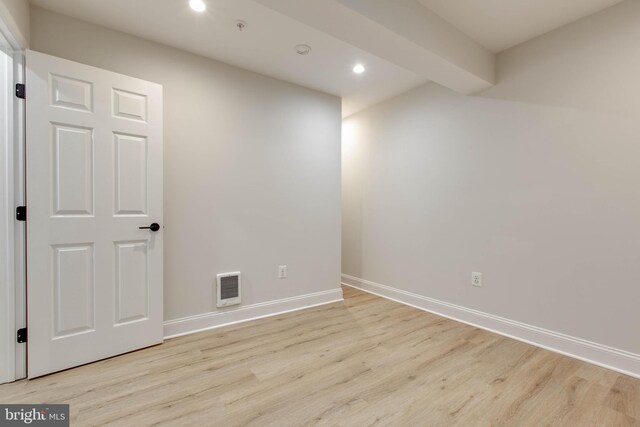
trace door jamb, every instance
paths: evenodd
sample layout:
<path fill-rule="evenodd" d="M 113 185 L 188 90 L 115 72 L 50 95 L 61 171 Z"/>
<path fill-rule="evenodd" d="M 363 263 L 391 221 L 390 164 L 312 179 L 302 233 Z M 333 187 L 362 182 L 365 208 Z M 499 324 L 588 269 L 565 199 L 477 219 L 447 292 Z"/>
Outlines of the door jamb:
<path fill-rule="evenodd" d="M 27 281 L 26 222 L 14 221 L 14 276 L 15 290 L 14 294 L 15 300 L 15 330 L 27 327 L 27 295 L 26 291 Z M 14 179 L 14 207 L 26 205 L 26 160 L 25 156 L 26 146 L 26 111 L 25 100 L 14 96 L 14 169 L 13 173 Z M 27 377 L 27 343 L 16 344 L 15 359 L 15 370 L 16 380 Z M 25 83 L 26 67 L 24 51 L 14 53 L 14 84 Z"/>
<path fill-rule="evenodd" d="M 7 56 L 7 79 L 2 82 L 7 92 L 5 103 L 6 117 L 1 118 L 7 125 L 6 131 L 0 137 L 0 148 L 2 152 L 3 163 L 0 167 L 0 177 L 4 184 L 4 196 L 0 203 L 0 225 L 2 229 L 0 245 L 0 253 L 5 252 L 0 261 L 1 271 L 5 271 L 0 280 L 0 294 L 5 302 L 0 310 L 0 325 L 8 342 L 1 342 L 0 346 L 3 350 L 0 354 L 0 383 L 14 381 L 26 377 L 26 344 L 17 344 L 16 339 L 16 330 L 26 326 L 26 223 L 15 221 L 15 208 L 25 202 L 25 106 L 23 101 L 15 97 L 13 89 L 16 83 L 24 83 L 24 44 L 11 33 L 9 26 L 0 18 L 0 48 Z"/>

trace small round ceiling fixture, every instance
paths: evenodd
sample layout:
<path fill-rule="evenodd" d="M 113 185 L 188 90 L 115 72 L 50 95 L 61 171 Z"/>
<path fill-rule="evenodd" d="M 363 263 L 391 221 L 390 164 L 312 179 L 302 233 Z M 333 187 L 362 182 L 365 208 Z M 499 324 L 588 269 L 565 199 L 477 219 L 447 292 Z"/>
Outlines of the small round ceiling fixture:
<path fill-rule="evenodd" d="M 365 67 L 361 64 L 358 64 L 354 66 L 353 71 L 356 74 L 361 74 L 365 71 Z"/>
<path fill-rule="evenodd" d="M 309 45 L 304 44 L 300 44 L 294 47 L 297 54 L 302 55 L 306 55 L 310 54 L 312 49 L 311 48 Z"/>
<path fill-rule="evenodd" d="M 189 6 L 195 11 L 200 13 L 205 11 L 206 9 L 206 3 L 202 0 L 189 0 Z"/>
<path fill-rule="evenodd" d="M 241 20 L 236 20 L 234 23 L 234 24 L 238 30 L 239 31 L 243 31 L 247 28 L 248 24 L 245 21 Z"/>

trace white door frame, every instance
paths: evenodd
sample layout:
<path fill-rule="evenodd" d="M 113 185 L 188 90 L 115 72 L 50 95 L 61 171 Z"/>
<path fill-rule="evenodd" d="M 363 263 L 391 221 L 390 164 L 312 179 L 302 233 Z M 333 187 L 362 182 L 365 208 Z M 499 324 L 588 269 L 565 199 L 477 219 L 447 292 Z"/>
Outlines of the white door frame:
<path fill-rule="evenodd" d="M 14 227 L 14 251 L 13 255 L 14 275 L 14 288 L 15 308 L 14 317 L 15 321 L 14 330 L 27 327 L 26 268 L 26 222 L 19 222 L 12 216 Z M 12 215 L 15 211 L 15 207 L 26 205 L 25 156 L 26 144 L 26 114 L 25 101 L 14 96 L 13 120 L 14 124 L 14 150 L 13 154 L 14 164 L 13 176 L 14 180 L 13 184 L 14 192 L 13 196 L 14 204 Z M 14 335 L 15 355 L 15 380 L 27 378 L 27 344 L 17 344 Z M 14 53 L 14 70 L 13 77 L 16 84 L 25 82 L 25 58 L 24 51 Z"/>
<path fill-rule="evenodd" d="M 0 135 L 0 177 L 2 185 L 0 191 L 0 350 L 0 383 L 12 381 L 26 377 L 26 344 L 16 344 L 16 330 L 26 326 L 26 276 L 25 223 L 15 221 L 15 207 L 24 203 L 25 196 L 24 189 L 24 131 L 25 127 L 24 102 L 14 96 L 15 83 L 23 83 L 24 75 L 24 42 L 21 37 L 15 37 L 0 15 L 0 60 L 5 78 L 0 81 L 2 94 L 0 98 L 0 119 L 2 123 Z"/>

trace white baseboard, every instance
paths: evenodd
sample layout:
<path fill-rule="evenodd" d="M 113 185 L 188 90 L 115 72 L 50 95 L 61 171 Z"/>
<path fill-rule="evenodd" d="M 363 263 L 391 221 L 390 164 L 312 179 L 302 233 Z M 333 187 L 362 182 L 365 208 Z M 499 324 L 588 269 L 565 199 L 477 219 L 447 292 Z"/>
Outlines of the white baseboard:
<path fill-rule="evenodd" d="M 441 301 L 348 275 L 342 274 L 343 284 L 407 305 L 483 329 L 508 337 L 593 364 L 631 376 L 640 378 L 640 355 L 530 325 L 460 306 Z"/>
<path fill-rule="evenodd" d="M 343 297 L 341 288 L 327 291 L 320 292 L 262 303 L 224 309 L 214 312 L 177 319 L 164 322 L 164 337 L 167 339 L 198 332 L 242 322 L 258 319 L 317 306 L 335 302 L 342 301 Z"/>

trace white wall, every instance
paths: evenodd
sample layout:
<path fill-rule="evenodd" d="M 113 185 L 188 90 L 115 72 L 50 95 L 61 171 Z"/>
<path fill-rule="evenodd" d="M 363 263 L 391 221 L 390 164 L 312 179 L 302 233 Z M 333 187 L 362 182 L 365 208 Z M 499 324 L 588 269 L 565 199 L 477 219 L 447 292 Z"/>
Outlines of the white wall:
<path fill-rule="evenodd" d="M 165 136 L 165 319 L 174 319 L 215 311 L 215 273 L 240 270 L 243 274 L 243 304 L 248 305 L 330 290 L 339 292 L 340 274 L 340 140 L 341 118 L 340 99 L 117 32 L 35 8 L 32 12 L 32 49 L 53 55 L 159 83 L 164 86 Z M 278 264 L 288 264 L 289 279 L 277 280 Z"/>
<path fill-rule="evenodd" d="M 431 83 L 351 117 L 344 121 L 343 162 L 343 273 L 369 281 L 634 353 L 640 355 L 640 135 L 640 1 L 630 0 L 507 51 L 498 56 L 498 85 L 475 97 L 464 97 Z M 473 288 L 469 282 L 472 270 L 484 273 L 484 288 Z"/>
<path fill-rule="evenodd" d="M 0 0 L 0 27 L 5 26 L 7 28 L 0 28 L 4 32 L 6 36 L 13 38 L 10 41 L 12 45 L 26 48 L 29 46 L 30 36 L 30 9 L 28 0 Z"/>

